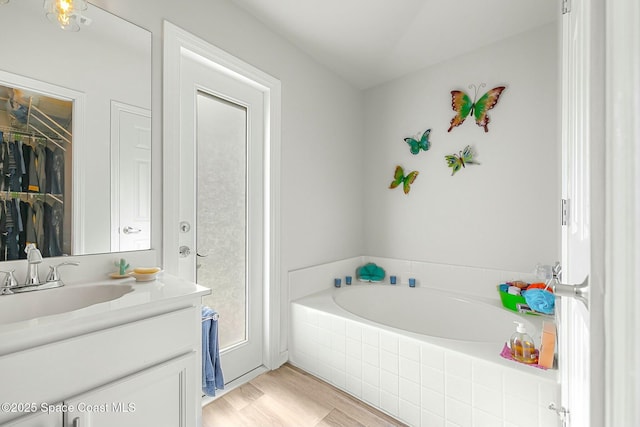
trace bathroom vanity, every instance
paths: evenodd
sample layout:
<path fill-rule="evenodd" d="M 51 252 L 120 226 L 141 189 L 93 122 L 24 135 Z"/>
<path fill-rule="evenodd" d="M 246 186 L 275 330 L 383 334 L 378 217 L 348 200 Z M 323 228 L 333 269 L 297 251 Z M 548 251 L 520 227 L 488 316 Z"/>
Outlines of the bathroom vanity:
<path fill-rule="evenodd" d="M 28 427 L 78 426 L 194 426 L 200 424 L 201 352 L 201 297 L 211 290 L 169 275 L 161 275 L 156 281 L 144 283 L 128 279 L 76 285 L 21 294 L 0 296 L 0 425 Z"/>

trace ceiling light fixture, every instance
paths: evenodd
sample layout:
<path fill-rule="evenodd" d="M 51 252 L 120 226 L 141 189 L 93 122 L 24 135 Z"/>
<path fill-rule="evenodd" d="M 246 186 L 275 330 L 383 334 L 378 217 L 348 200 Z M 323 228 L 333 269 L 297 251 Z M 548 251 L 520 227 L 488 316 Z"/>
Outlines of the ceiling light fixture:
<path fill-rule="evenodd" d="M 65 31 L 79 31 L 80 27 L 80 24 L 86 25 L 90 24 L 90 20 L 82 15 L 82 12 L 87 9 L 87 0 L 44 0 L 44 8 L 48 19 Z"/>

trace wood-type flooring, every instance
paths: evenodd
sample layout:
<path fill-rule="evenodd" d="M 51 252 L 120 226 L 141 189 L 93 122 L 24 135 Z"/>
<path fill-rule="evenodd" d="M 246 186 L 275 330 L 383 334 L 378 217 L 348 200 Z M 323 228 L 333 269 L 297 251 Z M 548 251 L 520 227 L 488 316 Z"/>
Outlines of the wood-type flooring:
<path fill-rule="evenodd" d="M 203 427 L 377 427 L 406 426 L 399 421 L 354 398 L 323 381 L 289 364 L 286 364 L 276 370 L 264 373 L 251 381 L 223 395 L 203 408 Z"/>

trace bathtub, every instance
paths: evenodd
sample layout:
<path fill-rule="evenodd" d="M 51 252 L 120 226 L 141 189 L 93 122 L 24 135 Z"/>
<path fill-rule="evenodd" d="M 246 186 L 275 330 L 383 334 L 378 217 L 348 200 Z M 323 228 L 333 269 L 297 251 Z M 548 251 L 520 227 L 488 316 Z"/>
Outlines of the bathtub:
<path fill-rule="evenodd" d="M 555 414 L 547 409 L 548 403 L 558 401 L 557 372 L 553 370 L 544 371 L 501 358 L 498 354 L 515 329 L 514 320 L 523 321 L 531 334 L 538 343 L 541 319 L 511 312 L 502 308 L 498 300 L 471 298 L 435 289 L 381 284 L 356 284 L 322 291 L 291 302 L 289 357 L 291 363 L 323 379 L 350 394 L 412 426 L 439 427 L 553 427 L 558 425 Z"/>

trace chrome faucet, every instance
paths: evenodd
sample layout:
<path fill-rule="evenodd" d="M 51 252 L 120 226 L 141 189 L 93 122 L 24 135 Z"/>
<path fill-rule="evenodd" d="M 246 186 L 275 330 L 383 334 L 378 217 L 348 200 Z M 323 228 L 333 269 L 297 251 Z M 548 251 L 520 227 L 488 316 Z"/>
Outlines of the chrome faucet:
<path fill-rule="evenodd" d="M 45 284 L 47 288 L 51 288 L 65 285 L 62 281 L 58 272 L 59 267 L 68 265 L 79 266 L 79 263 L 75 262 L 63 262 L 59 264 L 49 266 L 49 271 L 47 275 Z"/>
<path fill-rule="evenodd" d="M 39 249 L 38 250 L 32 242 L 26 246 L 25 251 L 27 254 L 28 270 L 24 286 L 37 286 L 41 284 L 39 277 L 38 269 L 38 265 L 43 261 L 42 255 Z"/>
<path fill-rule="evenodd" d="M 19 286 L 14 274 L 14 269 L 7 271 L 0 271 L 1 272 L 6 274 L 5 278 L 1 287 L 0 288 L 0 295 L 8 295 L 13 293 L 13 290 Z"/>
<path fill-rule="evenodd" d="M 34 244 L 28 244 L 24 251 L 27 253 L 27 261 L 28 265 L 26 278 L 24 284 L 18 285 L 13 274 L 13 270 L 9 271 L 4 271 L 6 277 L 0 289 L 0 295 L 4 295 L 48 289 L 65 286 L 58 273 L 58 267 L 66 265 L 70 265 L 79 266 L 78 262 L 64 262 L 50 266 L 50 271 L 46 278 L 45 282 L 41 282 L 39 276 L 38 267 L 43 261 L 42 254 Z"/>

